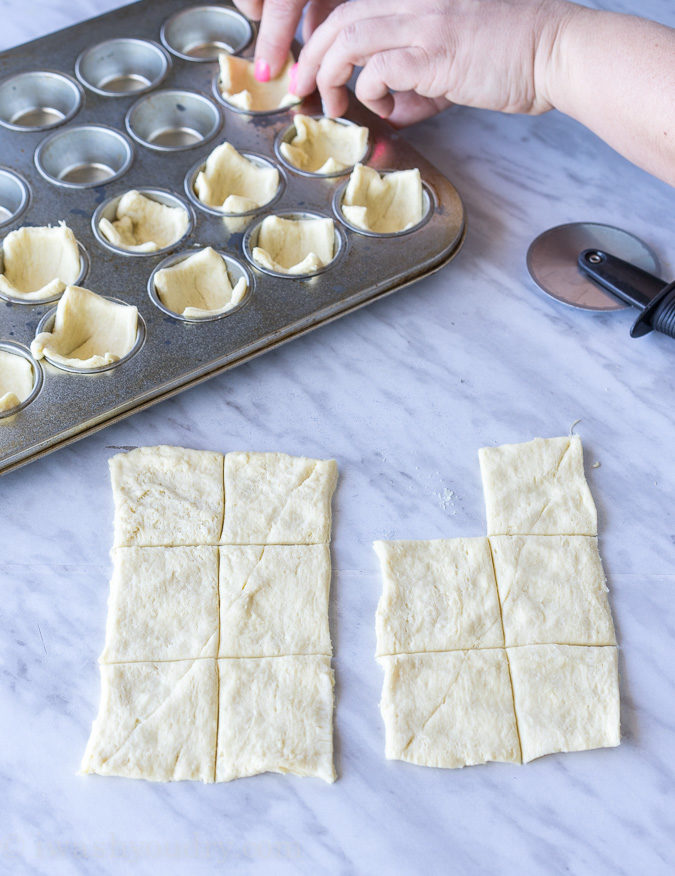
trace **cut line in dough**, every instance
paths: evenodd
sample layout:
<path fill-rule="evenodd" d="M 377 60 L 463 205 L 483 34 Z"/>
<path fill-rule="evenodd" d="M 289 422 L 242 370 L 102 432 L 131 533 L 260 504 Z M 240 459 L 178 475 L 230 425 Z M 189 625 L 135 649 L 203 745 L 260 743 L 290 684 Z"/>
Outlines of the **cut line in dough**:
<path fill-rule="evenodd" d="M 265 83 L 259 82 L 255 77 L 255 65 L 252 61 L 222 53 L 219 56 L 220 73 L 218 81 L 218 90 L 226 102 L 243 110 L 253 112 L 274 112 L 298 103 L 301 99 L 290 93 L 290 71 L 294 63 L 294 57 L 290 55 L 278 76 Z"/>
<path fill-rule="evenodd" d="M 270 271 L 283 274 L 296 275 L 305 275 L 315 273 L 329 264 L 335 258 L 335 228 L 332 218 L 286 218 L 273 215 L 265 217 L 259 227 L 256 246 L 252 249 L 252 258 L 257 264 Z"/>
<path fill-rule="evenodd" d="M 118 303 L 82 287 L 68 286 L 59 301 L 52 330 L 39 333 L 31 343 L 31 352 L 36 359 L 46 358 L 51 362 L 84 370 L 102 367 L 115 363 L 129 354 L 135 345 L 138 331 L 138 312 L 135 306 Z"/>
<path fill-rule="evenodd" d="M 351 168 L 364 157 L 368 144 L 369 133 L 367 128 L 350 123 L 324 117 L 317 119 L 297 113 L 293 119 L 295 134 L 292 139 L 279 143 L 279 151 L 289 164 L 302 171 L 319 175 L 332 175 Z"/>
<path fill-rule="evenodd" d="M 31 363 L 23 356 L 4 350 L 0 350 L 0 412 L 9 411 L 21 404 L 32 393 L 35 377 Z"/>
<path fill-rule="evenodd" d="M 168 310 L 187 319 L 203 319 L 225 313 L 237 306 L 244 298 L 248 290 L 248 284 L 245 277 L 239 277 L 233 289 L 226 263 L 222 256 L 211 247 L 207 247 L 179 262 L 157 271 L 154 278 L 154 285 L 159 299 Z"/>
<path fill-rule="evenodd" d="M 229 214 L 239 214 L 252 211 L 267 204 L 274 199 L 279 187 L 279 173 L 276 168 L 254 162 L 237 151 L 230 143 L 226 142 L 215 148 L 208 157 L 202 170 L 197 175 L 194 185 L 195 193 L 200 202 Z"/>
<path fill-rule="evenodd" d="M 357 228 L 378 234 L 391 234 L 403 232 L 418 225 L 424 217 L 424 195 L 419 169 L 386 172 L 381 174 L 375 169 L 358 163 L 351 174 L 343 196 L 341 210 L 346 220 Z"/>
<path fill-rule="evenodd" d="M 131 252 L 148 253 L 167 248 L 181 239 L 189 228 L 189 215 L 183 206 L 170 206 L 146 196 L 134 189 L 125 193 L 117 203 L 115 219 L 111 221 L 104 217 L 99 220 L 99 230 L 107 241 L 118 248 Z"/>
<path fill-rule="evenodd" d="M 38 301 L 60 295 L 67 286 L 75 284 L 82 273 L 82 262 L 77 242 L 72 230 L 62 221 L 57 226 L 23 227 L 10 232 L 2 242 L 2 262 L 3 272 L 0 276 L 0 292 L 9 297 L 29 301 Z"/>

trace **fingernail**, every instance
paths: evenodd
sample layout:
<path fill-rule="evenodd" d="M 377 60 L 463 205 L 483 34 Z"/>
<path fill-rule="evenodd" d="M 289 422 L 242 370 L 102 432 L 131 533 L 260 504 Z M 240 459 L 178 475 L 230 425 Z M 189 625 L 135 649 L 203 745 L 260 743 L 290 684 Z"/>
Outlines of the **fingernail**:
<path fill-rule="evenodd" d="M 255 62 L 254 73 L 256 80 L 263 83 L 269 81 L 271 77 L 271 73 L 269 64 L 264 59 L 260 59 Z"/>
<path fill-rule="evenodd" d="M 297 73 L 298 63 L 296 62 L 291 68 L 289 75 L 289 89 L 290 93 L 295 94 L 297 87 Z"/>

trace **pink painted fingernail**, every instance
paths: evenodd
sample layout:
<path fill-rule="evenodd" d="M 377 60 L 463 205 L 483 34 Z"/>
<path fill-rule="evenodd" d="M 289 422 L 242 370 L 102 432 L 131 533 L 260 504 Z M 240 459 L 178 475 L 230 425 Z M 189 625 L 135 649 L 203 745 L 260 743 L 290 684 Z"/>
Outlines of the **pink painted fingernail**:
<path fill-rule="evenodd" d="M 264 83 L 269 81 L 271 77 L 271 73 L 269 64 L 264 59 L 260 59 L 255 62 L 254 73 L 256 80 Z"/>
<path fill-rule="evenodd" d="M 297 87 L 297 73 L 298 63 L 296 62 L 291 68 L 289 75 L 289 89 L 290 93 L 295 94 Z"/>

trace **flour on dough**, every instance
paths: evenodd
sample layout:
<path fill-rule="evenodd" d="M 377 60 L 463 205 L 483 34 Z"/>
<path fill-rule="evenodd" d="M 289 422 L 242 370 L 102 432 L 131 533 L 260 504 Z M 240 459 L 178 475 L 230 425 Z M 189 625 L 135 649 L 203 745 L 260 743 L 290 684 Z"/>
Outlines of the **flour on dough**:
<path fill-rule="evenodd" d="M 388 759 L 401 760 L 422 766 L 454 768 L 492 761 L 520 763 L 520 752 L 507 659 L 504 649 L 483 649 L 477 650 L 386 656 L 377 659 L 386 672 L 380 705 L 385 727 L 385 754 Z"/>
<path fill-rule="evenodd" d="M 218 85 L 222 96 L 227 102 L 244 110 L 256 112 L 274 111 L 300 102 L 299 98 L 289 92 L 290 72 L 295 59 L 290 55 L 281 71 L 277 77 L 265 83 L 260 82 L 255 78 L 253 61 L 221 53 L 219 57 L 220 73 Z"/>
<path fill-rule="evenodd" d="M 363 158 L 367 148 L 369 135 L 367 128 L 345 123 L 327 118 L 315 119 L 298 113 L 294 118 L 295 136 L 288 142 L 281 142 L 279 147 L 282 155 L 293 166 L 304 171 L 323 175 L 334 174 L 352 167 Z"/>
<path fill-rule="evenodd" d="M 335 235 L 333 219 L 327 218 L 299 219 L 289 219 L 272 215 L 265 217 L 260 226 L 257 243 L 252 252 L 253 259 L 260 265 L 277 273 L 296 274 L 308 274 L 316 272 L 333 260 L 335 253 Z"/>
<path fill-rule="evenodd" d="M 581 440 L 576 436 L 545 439 L 538 438 L 526 443 L 480 448 L 479 455 L 486 509 L 488 535 L 513 534 L 569 535 L 597 535 L 597 516 L 595 506 L 584 473 Z"/>
<path fill-rule="evenodd" d="M 14 298 L 35 301 L 54 297 L 62 293 L 66 287 L 75 283 L 81 272 L 81 260 L 76 239 L 72 231 L 63 221 L 56 226 L 36 227 L 23 227 L 9 233 L 2 243 L 2 263 L 3 271 L 0 275 L 0 292 Z"/>
<path fill-rule="evenodd" d="M 547 754 L 617 746 L 620 742 L 620 706 L 617 651 L 616 647 L 582 647 L 558 645 L 534 645 L 507 649 L 524 763 Z"/>
<path fill-rule="evenodd" d="M 445 540 L 417 541 L 376 541 L 373 546 L 381 564 L 383 588 L 376 615 L 377 655 L 477 648 L 492 648 L 504 645 L 498 597 L 489 545 L 487 538 L 458 538 Z"/>
<path fill-rule="evenodd" d="M 183 237 L 188 230 L 189 218 L 184 207 L 172 207 L 146 196 L 135 190 L 131 190 L 122 196 L 116 208 L 116 217 L 112 222 L 105 218 L 100 219 L 99 230 L 110 243 L 119 248 L 130 251 L 149 253 L 165 248 L 175 243 Z"/>
<path fill-rule="evenodd" d="M 109 596 L 105 648 L 99 660 L 103 663 L 138 661 L 177 660 L 217 656 L 219 629 L 218 548 L 206 546 L 185 547 L 123 547 L 112 549 L 113 571 Z"/>
<path fill-rule="evenodd" d="M 359 228 L 376 233 L 384 234 L 400 232 L 413 227 L 422 220 L 424 213 L 423 191 L 420 173 L 418 169 L 388 172 L 381 175 L 374 168 L 357 164 L 350 176 L 342 201 L 342 212 L 349 223 Z"/>
<path fill-rule="evenodd" d="M 34 381 L 33 367 L 27 359 L 20 355 L 14 354 L 4 350 L 0 350 L 0 412 L 11 410 L 23 402 L 32 392 Z"/>
<path fill-rule="evenodd" d="M 331 570 L 330 551 L 327 545 L 229 545 L 220 548 L 220 657 L 257 657 L 302 654 L 332 654 L 328 620 L 328 608 Z"/>
<path fill-rule="evenodd" d="M 216 781 L 227 781 L 264 772 L 290 773 L 302 776 L 316 776 L 330 783 L 335 780 L 333 761 L 333 675 L 328 656 L 284 656 L 271 658 L 218 660 L 219 680 L 219 712 Z"/>
<path fill-rule="evenodd" d="M 155 447 L 143 447 L 113 456 L 109 461 L 115 507 L 114 532 L 114 546 L 163 546 L 217 544 L 222 526 L 224 501 L 223 490 L 223 456 L 219 453 L 159 445 Z"/>
<path fill-rule="evenodd" d="M 240 277 L 233 289 L 225 261 L 213 248 L 208 247 L 175 264 L 160 270 L 155 274 L 154 283 L 160 301 L 171 311 L 182 316 L 195 319 L 207 317 L 226 312 L 239 304 L 246 294 L 248 287 L 245 277 Z"/>
<path fill-rule="evenodd" d="M 221 209 L 226 213 L 236 214 L 244 213 L 265 205 L 274 198 L 279 186 L 279 172 L 275 167 L 258 165 L 239 153 L 230 143 L 226 142 L 215 148 L 208 157 L 203 170 L 198 173 L 194 184 L 195 192 L 200 201 L 207 205 Z"/>
<path fill-rule="evenodd" d="M 52 330 L 39 333 L 31 343 L 31 353 L 38 359 L 46 357 L 55 364 L 62 364 L 84 369 L 96 368 L 111 364 L 125 357 L 135 345 L 138 331 L 138 312 L 135 306 L 122 304 L 109 300 L 82 287 L 68 286 L 59 300 Z"/>
<path fill-rule="evenodd" d="M 303 544 L 326 543 L 330 540 L 331 524 L 331 498 L 337 482 L 337 463 L 333 460 L 322 460 L 291 456 L 280 453 L 230 452 L 225 457 L 225 514 L 221 544 Z"/>
<path fill-rule="evenodd" d="M 81 772 L 158 781 L 195 780 L 213 782 L 216 745 L 218 698 L 216 661 L 211 659 L 153 663 L 149 662 L 101 665 L 101 697 L 98 715 L 94 722 L 81 767 Z"/>
<path fill-rule="evenodd" d="M 603 569 L 596 538 L 583 536 L 490 536 L 501 606 L 506 645 L 552 644 L 587 645 L 612 645 L 616 642 Z"/>

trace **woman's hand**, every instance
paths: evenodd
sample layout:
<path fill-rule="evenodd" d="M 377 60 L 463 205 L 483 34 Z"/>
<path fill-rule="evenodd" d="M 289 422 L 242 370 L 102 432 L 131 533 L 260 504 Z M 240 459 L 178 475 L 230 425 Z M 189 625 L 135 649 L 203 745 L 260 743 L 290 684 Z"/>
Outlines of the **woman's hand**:
<path fill-rule="evenodd" d="M 559 29 L 578 6 L 560 0 L 416 0 L 354 0 L 338 6 L 316 29 L 301 52 L 294 84 L 297 95 L 306 96 L 318 86 L 327 115 L 340 116 L 347 109 L 346 85 L 355 67 L 363 67 L 356 84 L 356 96 L 370 109 L 396 124 L 412 123 L 454 103 L 506 112 L 537 114 L 552 108 L 545 89 L 547 63 Z"/>

